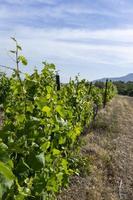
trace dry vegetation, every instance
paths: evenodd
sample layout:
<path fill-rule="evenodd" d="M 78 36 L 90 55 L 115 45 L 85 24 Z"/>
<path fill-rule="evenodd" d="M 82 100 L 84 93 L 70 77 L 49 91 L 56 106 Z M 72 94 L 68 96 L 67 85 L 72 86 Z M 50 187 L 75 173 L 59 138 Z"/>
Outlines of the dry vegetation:
<path fill-rule="evenodd" d="M 62 193 L 59 195 L 58 200 L 133 200 L 133 98 L 129 97 L 117 96 L 106 108 L 100 112 L 100 118 L 98 117 L 94 126 L 94 130 L 90 133 L 84 137 L 85 144 L 82 149 L 82 154 L 88 158 L 88 168 L 89 174 L 85 176 L 75 177 L 72 178 L 70 187 L 66 190 L 64 189 Z"/>

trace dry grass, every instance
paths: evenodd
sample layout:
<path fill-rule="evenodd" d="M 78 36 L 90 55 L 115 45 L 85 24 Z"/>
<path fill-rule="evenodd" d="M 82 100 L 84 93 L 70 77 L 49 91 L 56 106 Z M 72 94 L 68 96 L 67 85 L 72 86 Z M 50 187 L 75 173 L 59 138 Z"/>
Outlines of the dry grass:
<path fill-rule="evenodd" d="M 114 98 L 112 102 L 105 109 L 100 112 L 94 127 L 93 133 L 89 133 L 89 134 L 83 138 L 86 142 L 82 149 L 82 154 L 89 158 L 90 162 L 88 164 L 89 169 L 91 169 L 91 173 L 85 177 L 73 177 L 70 187 L 59 195 L 58 200 L 133 200 L 133 98 L 129 97 L 117 96 L 119 97 Z"/>

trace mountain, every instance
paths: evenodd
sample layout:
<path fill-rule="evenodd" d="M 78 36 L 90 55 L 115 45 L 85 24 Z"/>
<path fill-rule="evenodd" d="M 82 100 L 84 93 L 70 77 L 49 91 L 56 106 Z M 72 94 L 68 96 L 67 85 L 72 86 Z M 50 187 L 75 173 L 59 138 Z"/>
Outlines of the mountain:
<path fill-rule="evenodd" d="M 93 81 L 94 82 L 98 81 L 102 82 L 106 82 L 106 79 L 110 80 L 114 82 L 115 81 L 123 81 L 124 82 L 133 81 L 133 73 L 131 73 L 125 76 L 119 77 L 105 78 L 98 79 Z"/>

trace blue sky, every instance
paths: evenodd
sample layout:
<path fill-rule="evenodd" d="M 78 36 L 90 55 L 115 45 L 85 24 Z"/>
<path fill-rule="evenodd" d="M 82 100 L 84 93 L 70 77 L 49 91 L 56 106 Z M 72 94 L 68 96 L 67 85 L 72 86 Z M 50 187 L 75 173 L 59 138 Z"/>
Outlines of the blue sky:
<path fill-rule="evenodd" d="M 10 58 L 8 50 L 12 49 L 14 45 L 10 38 L 12 36 L 16 37 L 23 48 L 23 53 L 27 58 L 29 62 L 28 67 L 21 67 L 24 72 L 32 72 L 35 67 L 40 70 L 42 67 L 41 62 L 44 61 L 55 63 L 61 75 L 63 81 L 67 81 L 71 75 L 71 77 L 79 73 L 81 77 L 90 80 L 96 79 L 102 77 L 120 76 L 128 73 L 133 72 L 133 1 L 131 0 L 62 0 L 0 0 L 0 64 L 14 66 L 14 64 Z"/>

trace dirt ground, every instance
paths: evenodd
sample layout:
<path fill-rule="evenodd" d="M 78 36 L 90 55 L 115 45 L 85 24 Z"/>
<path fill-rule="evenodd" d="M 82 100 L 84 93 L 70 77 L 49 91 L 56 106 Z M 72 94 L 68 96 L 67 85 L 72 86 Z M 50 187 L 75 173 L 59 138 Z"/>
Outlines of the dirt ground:
<path fill-rule="evenodd" d="M 124 96 L 116 96 L 107 106 L 104 110 L 101 110 L 92 131 L 84 137 L 85 144 L 82 149 L 82 153 L 89 159 L 88 168 L 90 172 L 87 176 L 76 176 L 72 178 L 70 186 L 68 189 L 64 189 L 60 195 L 58 196 L 58 200 L 133 200 L 133 98 Z"/>

